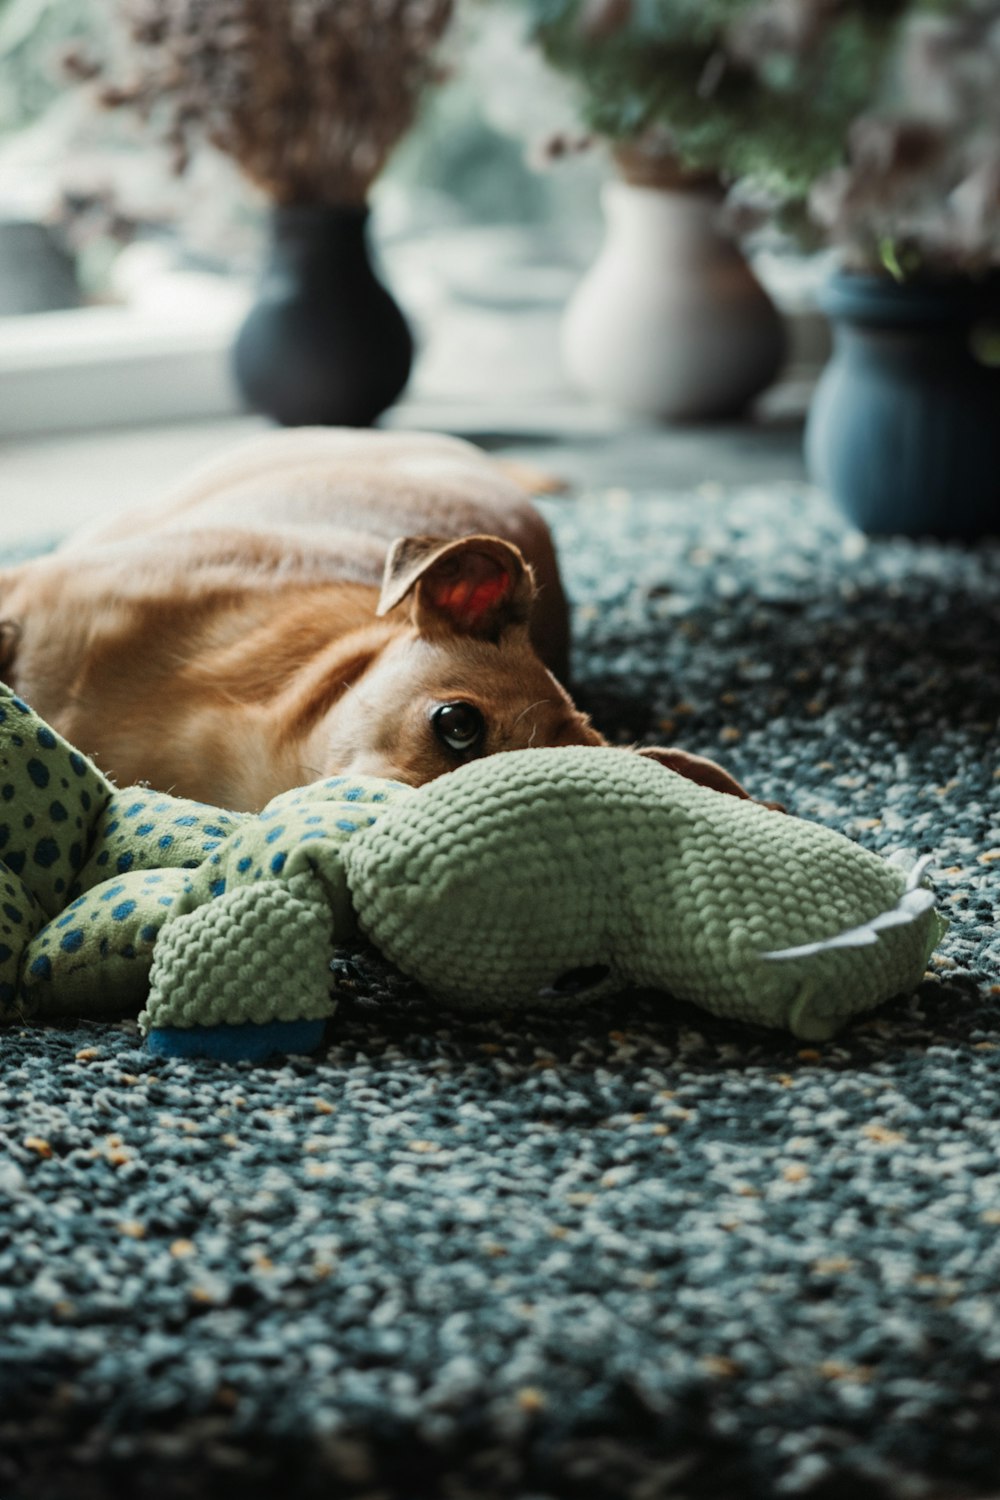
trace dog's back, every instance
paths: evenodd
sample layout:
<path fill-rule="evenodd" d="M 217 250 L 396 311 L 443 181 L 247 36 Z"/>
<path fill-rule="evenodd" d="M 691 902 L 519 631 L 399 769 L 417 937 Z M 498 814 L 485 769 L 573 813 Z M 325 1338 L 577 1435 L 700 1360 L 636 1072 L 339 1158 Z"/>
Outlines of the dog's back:
<path fill-rule="evenodd" d="M 425 535 L 452 538 L 476 534 L 498 535 L 518 547 L 533 570 L 540 591 L 531 631 L 543 659 L 560 677 L 566 674 L 568 645 L 566 604 L 551 538 L 543 519 L 502 467 L 466 441 L 432 434 L 320 428 L 271 432 L 210 463 L 159 498 L 72 535 L 53 556 L 60 565 L 102 568 L 96 592 L 105 599 L 110 589 L 105 567 L 128 592 L 177 592 L 187 599 L 228 587 L 249 594 L 335 583 L 380 587 L 389 546 L 398 536 Z"/>

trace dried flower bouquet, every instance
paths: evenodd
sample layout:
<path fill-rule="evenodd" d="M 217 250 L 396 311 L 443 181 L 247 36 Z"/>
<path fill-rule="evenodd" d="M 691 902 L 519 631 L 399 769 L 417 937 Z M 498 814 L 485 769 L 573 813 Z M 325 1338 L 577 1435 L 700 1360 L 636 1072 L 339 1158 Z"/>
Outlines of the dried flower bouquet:
<path fill-rule="evenodd" d="M 121 11 L 127 43 L 122 59 L 109 67 L 80 54 L 69 63 L 80 73 L 102 78 L 101 101 L 109 107 L 131 106 L 161 126 L 178 169 L 184 169 L 197 142 L 206 141 L 233 159 L 251 181 L 277 204 L 362 204 L 392 150 L 412 124 L 425 86 L 440 75 L 434 52 L 451 18 L 454 0 L 126 0 Z"/>

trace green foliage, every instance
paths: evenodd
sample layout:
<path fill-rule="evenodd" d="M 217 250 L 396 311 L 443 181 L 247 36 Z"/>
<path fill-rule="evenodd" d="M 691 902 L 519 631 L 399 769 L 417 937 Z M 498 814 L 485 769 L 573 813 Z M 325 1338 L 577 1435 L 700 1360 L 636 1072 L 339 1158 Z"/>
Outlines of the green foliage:
<path fill-rule="evenodd" d="M 663 130 L 680 161 L 691 169 L 715 171 L 728 180 L 750 177 L 784 201 L 802 201 L 814 179 L 841 160 L 849 123 L 877 97 L 902 7 L 893 0 L 872 0 L 839 6 L 836 22 L 819 28 L 813 45 L 798 48 L 777 46 L 747 58 L 733 45 L 736 25 L 762 9 L 760 0 L 636 0 L 603 25 L 593 0 L 527 0 L 533 33 L 550 63 L 577 80 L 583 119 L 596 132 L 615 141 L 634 141 L 653 128 Z"/>

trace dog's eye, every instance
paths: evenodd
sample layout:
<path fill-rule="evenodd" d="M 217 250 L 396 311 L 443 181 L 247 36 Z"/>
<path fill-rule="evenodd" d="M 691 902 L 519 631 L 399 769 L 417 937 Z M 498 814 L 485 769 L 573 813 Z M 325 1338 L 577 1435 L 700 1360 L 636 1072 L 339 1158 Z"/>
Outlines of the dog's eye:
<path fill-rule="evenodd" d="M 449 749 L 455 753 L 466 754 L 479 748 L 485 735 L 485 722 L 480 711 L 471 704 L 462 701 L 440 705 L 431 715 L 432 727 L 437 738 Z"/>

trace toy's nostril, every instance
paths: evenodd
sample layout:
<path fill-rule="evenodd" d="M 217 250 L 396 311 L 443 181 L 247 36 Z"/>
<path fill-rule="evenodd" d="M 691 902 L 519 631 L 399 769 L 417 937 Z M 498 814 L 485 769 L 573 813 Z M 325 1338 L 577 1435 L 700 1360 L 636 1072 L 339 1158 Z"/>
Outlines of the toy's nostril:
<path fill-rule="evenodd" d="M 539 992 L 539 998 L 563 998 L 580 994 L 597 986 L 610 974 L 610 967 L 603 964 L 596 964 L 567 970 Z"/>

